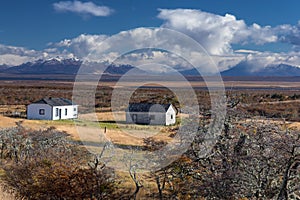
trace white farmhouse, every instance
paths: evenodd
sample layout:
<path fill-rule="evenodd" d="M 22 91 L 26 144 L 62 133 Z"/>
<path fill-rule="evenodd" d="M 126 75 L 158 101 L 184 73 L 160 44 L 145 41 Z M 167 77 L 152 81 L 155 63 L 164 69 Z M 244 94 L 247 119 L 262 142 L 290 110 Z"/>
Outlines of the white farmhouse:
<path fill-rule="evenodd" d="M 142 124 L 159 125 L 172 125 L 176 123 L 176 111 L 173 105 L 171 104 L 159 104 L 139 103 L 135 103 L 133 104 L 129 104 L 128 108 L 126 110 L 126 123 Z"/>
<path fill-rule="evenodd" d="M 71 101 L 63 98 L 53 98 L 49 97 L 51 98 L 44 98 L 40 100 L 30 104 L 27 107 L 27 119 L 32 119 L 49 120 L 70 119 L 72 119 L 77 118 L 78 112 L 78 105 L 73 104 Z"/>

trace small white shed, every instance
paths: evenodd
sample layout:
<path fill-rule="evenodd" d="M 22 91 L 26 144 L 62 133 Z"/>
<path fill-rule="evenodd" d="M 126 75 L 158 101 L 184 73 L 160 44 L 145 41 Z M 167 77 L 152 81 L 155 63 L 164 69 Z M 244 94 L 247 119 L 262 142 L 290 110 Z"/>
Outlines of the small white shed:
<path fill-rule="evenodd" d="M 126 110 L 126 123 L 140 124 L 161 125 L 172 125 L 176 123 L 176 111 L 175 107 L 171 104 L 160 104 L 140 103 L 136 103 L 132 104 L 129 104 L 128 108 Z"/>
<path fill-rule="evenodd" d="M 49 97 L 51 98 L 44 98 L 38 101 L 32 103 L 27 106 L 27 119 L 51 120 L 68 119 L 73 119 L 77 118 L 78 114 L 78 105 L 74 104 L 70 100 L 62 98 L 53 98 Z"/>

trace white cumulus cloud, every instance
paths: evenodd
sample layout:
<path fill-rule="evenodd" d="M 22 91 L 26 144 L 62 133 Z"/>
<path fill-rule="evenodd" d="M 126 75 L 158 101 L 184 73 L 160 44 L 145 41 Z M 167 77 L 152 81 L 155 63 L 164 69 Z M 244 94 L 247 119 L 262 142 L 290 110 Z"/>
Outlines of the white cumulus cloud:
<path fill-rule="evenodd" d="M 103 16 L 108 16 L 112 14 L 113 10 L 110 8 L 106 6 L 99 6 L 95 4 L 92 2 L 83 2 L 75 0 L 76 1 L 61 1 L 53 4 L 53 6 L 56 11 L 65 12 L 72 12 L 80 14 L 98 16 L 96 17 Z"/>
<path fill-rule="evenodd" d="M 65 39 L 57 43 L 51 45 L 53 46 L 61 48 L 69 52 L 74 54 L 77 57 L 82 59 L 83 58 L 86 56 L 99 46 L 102 42 L 102 41 L 106 39 L 108 37 L 105 35 L 94 35 L 82 34 L 78 36 L 78 37 L 70 39 Z"/>
<path fill-rule="evenodd" d="M 66 39 L 48 45 L 48 48 L 40 51 L 30 50 L 25 48 L 0 45 L 0 64 L 7 63 L 11 65 L 42 58 L 50 58 L 56 56 L 68 58 L 76 57 L 82 59 L 91 59 L 91 61 L 104 62 L 116 62 L 134 65 L 139 65 L 157 63 L 167 66 L 171 66 L 177 70 L 182 70 L 191 68 L 191 64 L 196 64 L 201 63 L 204 72 L 214 72 L 214 68 L 211 64 L 211 59 L 218 67 L 222 71 L 241 63 L 246 63 L 253 69 L 275 64 L 287 64 L 296 66 L 300 66 L 300 22 L 296 25 L 284 24 L 276 26 L 262 26 L 256 23 L 247 26 L 245 21 L 227 13 L 223 16 L 198 10 L 188 9 L 160 9 L 158 16 L 163 22 L 160 28 L 140 28 L 123 31 L 113 36 L 82 34 L 74 38 Z M 274 53 L 271 49 L 267 52 L 262 52 L 249 48 L 248 43 L 252 47 L 256 45 L 263 45 L 269 43 L 285 43 L 291 46 L 290 51 Z M 77 12 L 88 14 L 87 11 L 81 11 L 96 5 L 90 2 L 84 3 L 77 1 L 63 1 L 55 4 L 55 5 L 69 8 L 65 11 L 83 10 Z M 202 45 L 207 52 L 197 50 L 195 43 Z M 139 49 L 155 48 L 155 51 L 139 51 Z M 86 5 L 79 8 L 73 9 L 75 4 L 82 5 Z M 194 42 L 187 42 L 187 36 L 193 38 Z M 165 31 L 164 28 L 175 31 L 173 33 Z M 124 57 L 128 52 L 132 52 Z"/>
<path fill-rule="evenodd" d="M 254 67 L 264 67 L 273 63 L 283 63 L 295 65 L 300 61 L 300 53 L 294 52 L 282 53 L 262 52 L 244 49 L 234 51 L 224 52 L 221 54 L 211 54 L 207 55 L 203 52 L 199 52 L 193 51 L 192 47 L 179 38 L 177 34 L 172 35 L 168 34 L 160 28 L 153 29 L 147 28 L 140 28 L 136 29 L 125 31 L 111 37 L 104 35 L 92 35 L 82 34 L 75 38 L 63 40 L 55 44 L 55 47 L 60 48 L 64 54 L 70 53 L 75 56 L 81 59 L 91 59 L 92 61 L 103 62 L 117 62 L 117 64 L 130 64 L 136 66 L 152 63 L 159 63 L 165 65 L 174 67 L 175 69 L 182 70 L 191 68 L 191 65 L 179 57 L 182 55 L 190 62 L 197 63 L 202 63 L 202 69 L 206 72 L 210 72 L 211 68 L 209 64 L 206 67 L 205 63 L 207 59 L 212 59 L 218 67 L 220 71 L 225 70 L 236 65 L 240 62 L 248 62 Z M 150 51 L 140 51 L 132 52 L 125 56 L 122 55 L 131 51 L 146 48 L 154 48 L 160 46 L 162 51 L 158 50 Z M 257 34 L 259 34 L 259 27 L 256 27 Z M 208 41 L 207 45 L 214 45 L 214 43 L 212 44 Z M 170 50 L 170 53 L 163 51 L 165 50 Z M 258 39 L 256 43 L 260 43 Z M 106 49 L 110 49 L 110 51 L 106 51 Z"/>
<path fill-rule="evenodd" d="M 164 20 L 163 27 L 169 28 L 180 31 L 192 37 L 204 47 L 210 54 L 219 55 L 226 54 L 232 52 L 232 44 L 252 42 L 256 44 L 262 44 L 272 42 L 276 42 L 278 38 L 271 27 L 268 26 L 262 27 L 256 23 L 251 26 L 247 26 L 243 20 L 238 20 L 234 15 L 228 14 L 224 16 L 218 15 L 212 13 L 204 12 L 200 10 L 186 9 L 176 9 L 172 10 L 166 9 L 161 9 L 157 17 Z"/>
<path fill-rule="evenodd" d="M 185 59 L 194 64 L 199 65 L 203 68 L 203 72 L 215 71 L 210 60 L 210 56 L 202 49 L 199 50 L 197 43 L 191 39 L 188 40 L 186 35 L 179 32 L 161 28 L 138 28 L 133 30 L 123 31 L 110 37 L 105 35 L 90 35 L 84 34 L 72 39 L 66 39 L 51 45 L 52 47 L 57 48 L 62 52 L 68 52 L 81 59 L 89 61 L 106 62 L 117 62 L 125 64 L 129 64 L 137 66 L 152 63 L 159 63 L 163 65 L 175 67 L 177 69 L 186 69 L 191 67 L 191 64 L 187 63 Z M 129 53 L 129 55 L 122 57 L 124 55 Z M 147 51 L 138 51 L 143 49 Z M 146 49 L 155 49 L 149 51 Z M 169 51 L 172 53 L 165 53 Z M 130 51 L 135 51 L 134 53 Z"/>
<path fill-rule="evenodd" d="M 250 64 L 251 64 L 254 69 L 257 68 L 261 68 L 265 67 L 269 65 L 275 65 L 284 64 L 291 65 L 295 66 L 300 67 L 300 52 L 277 53 L 270 52 L 260 52 L 262 53 L 254 54 L 250 54 L 246 57 L 245 61 Z"/>
<path fill-rule="evenodd" d="M 11 66 L 19 65 L 25 62 L 33 61 L 34 60 L 43 57 L 43 55 L 41 52 L 33 50 L 25 49 L 27 48 L 21 47 L 9 46 L 0 44 L 0 63 L 1 65 L 5 64 Z"/>
<path fill-rule="evenodd" d="M 49 48 L 41 50 L 28 49 L 23 47 L 19 47 L 0 44 L 0 65 L 16 66 L 27 62 L 31 62 L 35 61 L 39 59 L 48 59 L 56 57 L 69 58 L 74 58 L 75 56 L 74 54 L 65 49 L 62 51 L 56 48 Z"/>

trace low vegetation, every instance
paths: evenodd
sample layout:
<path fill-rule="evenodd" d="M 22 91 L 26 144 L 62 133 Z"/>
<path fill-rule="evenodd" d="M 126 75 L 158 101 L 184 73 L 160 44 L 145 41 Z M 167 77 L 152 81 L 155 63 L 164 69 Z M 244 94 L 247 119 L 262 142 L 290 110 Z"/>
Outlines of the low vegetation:
<path fill-rule="evenodd" d="M 96 155 L 92 155 L 71 139 L 69 135 L 54 128 L 35 130 L 23 127 L 22 122 L 11 128 L 0 129 L 0 160 L 2 188 L 7 192 L 12 194 L 18 199 L 188 199 L 275 199 L 279 200 L 300 199 L 300 131 L 296 128 L 289 128 L 288 124 L 292 121 L 299 121 L 300 103 L 299 90 L 276 90 L 227 91 L 227 114 L 222 133 L 209 153 L 205 155 L 200 154 L 209 125 L 210 98 L 206 90 L 196 90 L 200 107 L 201 118 L 197 134 L 186 153 L 165 168 L 147 173 L 141 173 L 136 165 L 129 165 L 127 172 L 122 173 L 116 172 L 101 162 L 102 151 Z M 1 96 L 0 102 L 13 110 L 13 105 L 25 105 L 46 95 L 71 98 L 73 88 L 68 84 L 58 87 L 50 83 L 49 85 L 26 85 L 22 88 L 25 93 L 19 93 L 18 87 L 3 85 L 0 88 L 6 95 Z M 131 102 L 144 102 L 150 100 L 156 103 L 172 102 L 179 108 L 179 103 L 172 92 L 163 88 L 140 88 L 132 95 Z M 106 112 L 110 110 L 110 96 L 113 88 L 107 87 L 102 87 L 97 89 L 96 98 L 96 110 L 100 112 Z M 162 148 L 169 143 L 165 139 L 153 136 L 141 139 L 140 150 L 152 152 Z M 171 139 L 175 137 L 179 125 L 164 128 L 163 132 Z M 113 121 L 106 119 L 100 122 L 101 127 L 118 130 L 118 125 Z M 139 132 L 141 127 L 130 127 L 124 123 L 123 128 L 132 128 Z M 71 123 L 68 121 L 58 121 L 57 123 Z"/>
<path fill-rule="evenodd" d="M 53 128 L 39 131 L 27 130 L 19 124 L 15 127 L 0 130 L 0 151 L 1 167 L 3 171 L 3 175 L 1 176 L 2 186 L 6 192 L 12 193 L 16 198 L 23 199 L 112 199 L 120 197 L 126 193 L 119 188 L 115 178 L 115 174 L 113 170 L 98 162 L 98 156 L 94 157 L 87 152 L 82 148 L 73 144 L 65 133 L 57 131 Z"/>
<path fill-rule="evenodd" d="M 167 167 L 152 174 L 152 178 L 156 180 L 158 191 L 155 197 L 161 199 L 258 199 L 300 199 L 300 137 L 299 130 L 293 130 L 287 129 L 284 123 L 277 124 L 269 120 L 260 122 L 256 120 L 246 122 L 240 121 L 238 115 L 232 113 L 225 123 L 225 128 L 213 149 L 209 154 L 203 157 L 199 153 L 201 149 L 203 140 L 203 134 L 207 128 L 203 126 L 197 137 L 194 141 L 190 149 L 178 160 Z M 162 145 L 159 143 L 151 143 L 155 146 Z"/>

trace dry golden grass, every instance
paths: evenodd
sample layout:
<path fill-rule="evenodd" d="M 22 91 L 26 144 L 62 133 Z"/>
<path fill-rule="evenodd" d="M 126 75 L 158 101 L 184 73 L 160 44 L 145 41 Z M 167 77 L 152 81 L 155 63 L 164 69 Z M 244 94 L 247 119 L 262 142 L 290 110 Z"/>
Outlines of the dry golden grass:
<path fill-rule="evenodd" d="M 14 200 L 15 198 L 13 195 L 3 191 L 2 187 L 0 185 L 0 200 Z"/>
<path fill-rule="evenodd" d="M 57 130 L 64 131 L 71 135 L 74 140 L 78 140 L 95 141 L 99 140 L 99 132 L 97 135 L 97 131 L 102 129 L 94 127 L 89 127 L 81 126 L 77 127 L 74 123 L 60 121 L 34 120 L 21 119 L 6 117 L 0 115 L 0 128 L 6 128 L 15 126 L 17 122 L 23 121 L 22 125 L 26 128 L 35 129 L 33 130 L 45 129 L 52 126 L 56 128 Z M 117 129 L 107 129 L 106 136 L 115 143 L 130 144 L 141 145 L 143 139 L 133 137 Z M 78 130 L 81 134 L 79 135 Z M 86 134 L 82 133 L 86 132 Z"/>
<path fill-rule="evenodd" d="M 74 124 L 71 120 L 63 121 L 37 120 L 32 120 L 22 119 L 7 117 L 0 115 L 0 128 L 6 128 L 11 127 L 16 125 L 16 122 L 22 121 L 22 125 L 26 128 L 37 130 L 44 129 L 51 127 L 55 127 L 58 131 L 64 131 L 71 135 L 72 139 L 77 140 L 81 140 L 85 141 L 94 142 L 100 141 L 100 137 L 104 138 L 104 140 L 111 141 L 116 144 L 143 146 L 143 139 L 149 137 L 153 137 L 158 140 L 168 141 L 172 139 L 169 136 L 170 133 L 166 132 L 164 126 L 153 126 L 135 125 L 123 124 L 125 123 L 118 124 L 114 123 L 114 117 L 118 118 L 118 120 L 125 120 L 125 116 L 124 113 L 115 113 L 118 116 L 113 116 L 111 112 L 101 112 L 96 114 L 98 119 L 100 123 L 90 121 L 92 114 L 88 114 L 80 115 L 80 121 L 74 122 Z M 106 133 L 104 133 L 104 127 L 106 127 Z"/>
<path fill-rule="evenodd" d="M 12 118 L 2 116 L 1 114 L 0 116 L 0 128 L 6 128 L 10 127 L 15 126 L 15 123 L 22 120 L 18 119 Z"/>
<path fill-rule="evenodd" d="M 295 130 L 300 130 L 300 122 L 293 122 L 289 124 L 288 127 L 288 128 L 297 129 Z"/>
<path fill-rule="evenodd" d="M 152 176 L 148 173 L 140 173 L 139 175 L 138 173 L 139 180 L 142 182 L 143 186 L 140 190 L 138 194 L 137 199 L 149 199 L 149 197 L 147 198 L 146 194 L 151 194 L 158 193 L 157 187 L 155 181 L 148 178 L 148 177 Z M 130 176 L 128 172 L 121 171 L 123 172 L 117 172 L 117 176 L 119 176 L 120 177 L 122 181 L 121 183 L 122 187 L 128 189 L 133 193 L 135 189 L 135 186 L 133 181 L 130 177 Z"/>
<path fill-rule="evenodd" d="M 24 112 L 26 112 L 26 106 L 24 105 L 0 105 L 0 113 L 6 112 L 9 111 Z"/>

